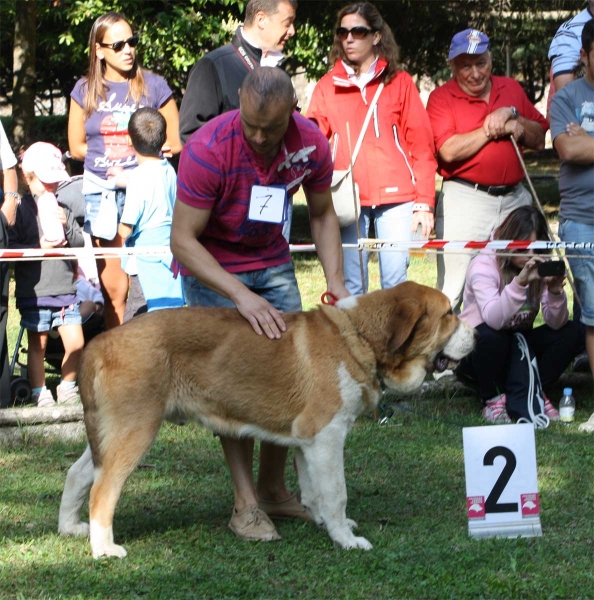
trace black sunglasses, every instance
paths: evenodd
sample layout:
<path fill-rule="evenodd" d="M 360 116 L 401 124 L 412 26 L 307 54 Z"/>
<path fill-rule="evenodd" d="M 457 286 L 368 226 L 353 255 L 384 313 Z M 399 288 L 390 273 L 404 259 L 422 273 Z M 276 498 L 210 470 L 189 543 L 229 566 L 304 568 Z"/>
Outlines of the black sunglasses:
<path fill-rule="evenodd" d="M 349 29 L 342 27 L 337 28 L 335 32 L 337 38 L 341 41 L 347 40 L 349 34 L 351 34 L 353 38 L 359 40 L 364 39 L 368 35 L 376 31 L 362 26 L 357 26 Z"/>
<path fill-rule="evenodd" d="M 117 53 L 123 50 L 127 43 L 131 48 L 135 48 L 138 45 L 139 39 L 137 35 L 133 35 L 133 36 L 123 41 L 122 40 L 111 43 L 107 43 L 99 42 L 100 47 L 110 48 Z"/>

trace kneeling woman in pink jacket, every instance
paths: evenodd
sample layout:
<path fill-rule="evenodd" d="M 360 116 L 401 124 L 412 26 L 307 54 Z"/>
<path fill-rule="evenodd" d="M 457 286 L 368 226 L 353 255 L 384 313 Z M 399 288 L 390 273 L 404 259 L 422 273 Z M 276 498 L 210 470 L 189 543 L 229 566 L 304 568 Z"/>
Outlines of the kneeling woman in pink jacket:
<path fill-rule="evenodd" d="M 478 331 L 478 340 L 474 352 L 464 359 L 456 371 L 459 376 L 476 380 L 483 405 L 483 416 L 488 423 L 509 423 L 511 418 L 535 421 L 535 415 L 544 413 L 549 420 L 559 420 L 559 413 L 539 388 L 537 372 L 528 363 L 533 361 L 537 363 L 542 385 L 545 389 L 556 381 L 569 365 L 584 343 L 584 332 L 578 322 L 568 320 L 567 298 L 563 288 L 565 275 L 541 277 L 538 273 L 538 264 L 547 261 L 546 257 L 534 250 L 522 251 L 516 255 L 507 251 L 495 251 L 486 249 L 472 260 L 467 273 L 461 318 Z M 494 233 L 494 240 L 548 240 L 546 220 L 537 209 L 531 206 L 524 206 L 513 211 Z M 541 306 L 545 325 L 532 328 Z M 538 394 L 542 399 L 542 406 L 538 406 Z M 521 333 L 523 340 L 515 334 Z"/>

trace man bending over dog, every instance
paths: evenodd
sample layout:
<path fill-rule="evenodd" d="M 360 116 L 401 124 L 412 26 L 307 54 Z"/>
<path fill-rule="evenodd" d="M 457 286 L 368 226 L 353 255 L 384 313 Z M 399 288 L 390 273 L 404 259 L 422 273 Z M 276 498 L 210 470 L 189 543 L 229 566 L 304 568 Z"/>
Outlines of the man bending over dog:
<path fill-rule="evenodd" d="M 181 265 L 187 304 L 216 307 L 235 307 L 252 326 L 256 334 L 278 340 L 286 329 L 282 312 L 301 311 L 301 301 L 288 244 L 281 234 L 289 198 L 303 185 L 309 210 L 312 235 L 325 275 L 328 290 L 340 299 L 349 295 L 344 285 L 341 244 L 338 223 L 331 200 L 330 187 L 333 167 L 328 143 L 316 126 L 295 112 L 296 99 L 290 77 L 277 67 L 263 67 L 249 73 L 240 90 L 240 109 L 226 113 L 212 120 L 192 135 L 181 154 L 178 177 L 178 189 L 171 234 L 171 250 Z M 220 438 L 234 485 L 235 504 L 229 528 L 242 539 L 269 541 L 281 539 L 269 518 L 311 518 L 303 506 L 285 487 L 284 472 L 288 448 L 261 442 L 260 471 L 256 488 L 252 479 L 253 439 Z"/>

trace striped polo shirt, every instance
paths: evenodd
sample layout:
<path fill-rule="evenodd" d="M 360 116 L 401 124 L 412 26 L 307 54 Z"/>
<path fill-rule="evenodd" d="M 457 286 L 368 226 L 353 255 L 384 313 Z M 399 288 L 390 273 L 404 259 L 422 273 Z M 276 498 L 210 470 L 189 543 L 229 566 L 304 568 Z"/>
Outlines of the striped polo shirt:
<path fill-rule="evenodd" d="M 266 223 L 247 220 L 252 185 L 286 185 L 288 196 L 295 194 L 301 185 L 314 193 L 326 191 L 330 187 L 333 169 L 328 141 L 314 124 L 297 113 L 292 115 L 278 156 L 269 169 L 265 168 L 263 160 L 249 145 L 243 133 L 239 110 L 234 110 L 215 118 L 194 133 L 185 145 L 180 158 L 177 191 L 177 200 L 194 207 L 211 211 L 210 219 L 199 240 L 228 273 L 237 273 L 277 266 L 291 261 L 288 243 L 282 235 L 282 224 Z M 190 274 L 182 268 L 182 274 Z"/>

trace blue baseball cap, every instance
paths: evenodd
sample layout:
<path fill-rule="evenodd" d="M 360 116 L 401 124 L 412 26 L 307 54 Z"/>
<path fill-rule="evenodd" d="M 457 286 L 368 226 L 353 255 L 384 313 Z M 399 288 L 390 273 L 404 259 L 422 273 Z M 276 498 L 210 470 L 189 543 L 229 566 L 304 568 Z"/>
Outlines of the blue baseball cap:
<path fill-rule="evenodd" d="M 490 42 L 488 36 L 476 29 L 467 29 L 454 35 L 452 39 L 449 51 L 448 59 L 451 60 L 462 54 L 466 54 L 477 55 L 482 54 L 489 49 Z"/>

